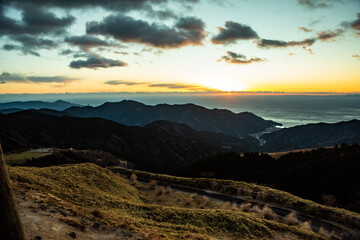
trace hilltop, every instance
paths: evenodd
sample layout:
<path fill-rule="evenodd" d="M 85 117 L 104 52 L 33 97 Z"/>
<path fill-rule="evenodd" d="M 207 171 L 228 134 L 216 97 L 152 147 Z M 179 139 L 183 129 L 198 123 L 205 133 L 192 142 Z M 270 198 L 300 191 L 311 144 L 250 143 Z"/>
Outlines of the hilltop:
<path fill-rule="evenodd" d="M 40 221 L 47 226 L 58 225 L 63 226 L 57 230 L 51 228 L 47 229 L 40 227 L 35 231 L 32 224 L 25 223 L 25 232 L 29 238 L 41 234 L 69 234 L 77 236 L 81 239 L 88 237 L 106 238 L 107 236 L 116 239 L 178 239 L 184 238 L 189 239 L 282 239 L 323 239 L 318 235 L 305 228 L 290 226 L 280 222 L 266 219 L 255 213 L 247 212 L 236 208 L 228 209 L 204 198 L 171 191 L 167 193 L 160 191 L 161 187 L 155 187 L 155 190 L 140 183 L 132 182 L 107 170 L 92 164 L 79 164 L 45 168 L 10 167 L 9 172 L 17 196 L 20 202 L 20 212 L 26 212 L 25 206 L 31 206 L 34 211 L 28 218 L 21 216 L 26 220 L 37 214 Z M 179 202 L 167 207 L 168 201 Z M 188 204 L 186 199 L 192 199 Z M 64 228 L 64 224 L 69 226 Z"/>

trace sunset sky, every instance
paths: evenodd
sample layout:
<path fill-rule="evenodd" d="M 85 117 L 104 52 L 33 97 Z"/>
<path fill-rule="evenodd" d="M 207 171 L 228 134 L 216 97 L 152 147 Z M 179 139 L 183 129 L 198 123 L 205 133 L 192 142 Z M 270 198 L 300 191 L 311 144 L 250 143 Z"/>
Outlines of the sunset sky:
<path fill-rule="evenodd" d="M 235 91 L 257 92 L 261 91 L 301 93 L 305 92 L 360 93 L 360 0 L 185 0 L 71 0 L 0 0 L 0 93 L 129 92 Z"/>

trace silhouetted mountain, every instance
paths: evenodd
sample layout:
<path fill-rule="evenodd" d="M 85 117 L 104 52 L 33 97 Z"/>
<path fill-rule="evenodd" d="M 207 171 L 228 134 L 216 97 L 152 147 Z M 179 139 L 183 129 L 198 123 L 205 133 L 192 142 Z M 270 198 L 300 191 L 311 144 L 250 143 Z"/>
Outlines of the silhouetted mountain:
<path fill-rule="evenodd" d="M 264 131 L 268 128 L 273 127 L 279 124 L 269 120 L 265 120 L 251 113 L 247 112 L 236 114 L 228 110 L 218 109 L 209 109 L 192 104 L 176 105 L 161 104 L 154 106 L 147 105 L 134 101 L 124 100 L 124 101 L 112 103 L 108 102 L 100 106 L 96 107 L 87 106 L 85 107 L 72 107 L 62 112 L 67 115 L 82 117 L 98 117 L 115 121 L 116 122 L 130 126 L 144 126 L 156 120 L 165 120 L 185 124 L 196 130 L 201 131 L 220 132 L 224 134 L 236 137 L 242 137 L 250 134 Z"/>
<path fill-rule="evenodd" d="M 62 117 L 47 115 L 30 111 L 24 111 L 5 115 L 0 115 L 0 140 L 5 151 L 9 151 L 26 148 L 51 147 L 102 150 L 136 163 L 136 168 L 158 172 L 170 171 L 182 167 L 199 159 L 221 152 L 229 150 L 223 147 L 231 143 L 235 146 L 237 140 L 239 144 L 245 142 L 221 134 L 216 138 L 217 134 L 203 133 L 193 132 L 194 136 L 182 136 L 177 133 L 172 133 L 169 131 L 164 131 L 162 126 L 168 126 L 172 123 L 158 124 L 156 123 L 146 127 L 130 127 L 104 119 L 96 118 L 81 118 L 64 116 Z M 185 126 L 181 125 L 181 128 L 186 128 L 190 133 L 192 130 Z M 247 151 L 238 147 L 232 150 L 239 150 Z M 168 127 L 168 129 L 180 127 L 177 124 L 176 127 Z"/>
<path fill-rule="evenodd" d="M 0 113 L 5 114 L 13 113 L 21 111 L 23 111 L 23 109 L 17 108 L 8 108 L 6 109 L 0 109 Z"/>
<path fill-rule="evenodd" d="M 166 133 L 175 136 L 184 138 L 193 139 L 204 142 L 208 142 L 214 145 L 219 146 L 226 150 L 231 151 L 243 152 L 244 150 L 249 151 L 260 151 L 260 147 L 257 139 L 249 136 L 242 139 L 230 136 L 220 133 L 216 133 L 204 131 L 200 132 L 193 129 L 185 124 L 184 124 L 162 120 L 158 120 L 151 123 L 145 126 L 145 129 L 149 129 L 150 131 L 159 133 L 160 134 Z"/>
<path fill-rule="evenodd" d="M 179 175 L 190 177 L 212 177 L 222 179 L 231 179 L 264 184 L 272 187 L 290 192 L 298 196 L 327 204 L 350 209 L 350 210 L 360 212 L 360 149 L 360 145 L 343 145 L 340 147 L 325 149 L 316 149 L 311 151 L 303 152 L 289 153 L 277 159 L 272 158 L 269 154 L 246 153 L 242 156 L 237 153 L 227 153 L 218 155 L 203 159 L 184 168 Z"/>
<path fill-rule="evenodd" d="M 265 140 L 266 142 L 263 147 L 263 151 L 272 152 L 293 150 L 295 149 L 314 148 L 319 147 L 332 146 L 343 143 L 360 143 L 360 120 L 352 120 L 347 122 L 341 122 L 332 124 L 324 123 L 302 125 L 284 129 L 261 136 L 261 139 Z"/>
<path fill-rule="evenodd" d="M 30 109 L 39 109 L 44 108 L 62 111 L 68 108 L 75 106 L 81 106 L 77 104 L 75 104 L 61 100 L 58 100 L 54 102 L 34 101 L 24 101 L 26 102 L 19 101 L 3 103 L 0 103 L 0 110 L 5 113 L 11 113 L 9 110 L 6 111 L 8 112 L 4 112 L 5 109 L 9 109 L 13 109 L 12 112 L 16 112 L 15 109 L 18 109 L 18 111 Z"/>

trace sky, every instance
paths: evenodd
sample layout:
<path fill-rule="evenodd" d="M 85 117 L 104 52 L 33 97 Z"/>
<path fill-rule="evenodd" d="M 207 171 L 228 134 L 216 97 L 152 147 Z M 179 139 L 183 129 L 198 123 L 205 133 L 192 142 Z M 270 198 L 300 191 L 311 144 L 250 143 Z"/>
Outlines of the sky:
<path fill-rule="evenodd" d="M 75 93 L 98 92 L 209 92 L 223 91 L 293 93 L 360 93 L 360 0 L 184 0 L 14 0 L 0 0 L 0 94 L 11 93 Z"/>

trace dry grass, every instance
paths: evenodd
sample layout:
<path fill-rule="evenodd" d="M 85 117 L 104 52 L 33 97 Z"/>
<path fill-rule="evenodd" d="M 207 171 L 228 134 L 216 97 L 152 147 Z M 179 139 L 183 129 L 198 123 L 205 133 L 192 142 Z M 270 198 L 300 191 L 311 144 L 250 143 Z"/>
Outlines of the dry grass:
<path fill-rule="evenodd" d="M 164 194 L 165 193 L 165 189 L 161 186 L 162 187 L 157 187 L 156 190 L 156 194 L 159 196 Z"/>
<path fill-rule="evenodd" d="M 297 236 L 301 239 L 319 239 L 315 233 L 307 233 L 280 223 L 263 219 L 254 214 L 237 211 L 226 211 L 219 209 L 200 209 L 195 205 L 198 200 L 202 205 L 209 200 L 195 194 L 188 195 L 187 199 L 191 200 L 192 208 L 187 208 L 149 204 L 142 193 L 137 188 L 139 184 L 132 185 L 128 179 L 124 179 L 109 171 L 93 164 L 79 164 L 44 168 L 34 168 L 12 167 L 9 172 L 15 188 L 19 191 L 29 191 L 52 195 L 62 201 L 54 204 L 60 204 L 65 203 L 77 211 L 77 218 L 68 216 L 61 220 L 80 229 L 85 229 L 83 219 L 89 219 L 100 218 L 104 220 L 108 229 L 122 227 L 132 231 L 140 232 L 154 239 L 187 239 L 187 235 L 191 232 L 196 239 L 268 239 L 277 234 L 291 234 Z M 176 198 L 176 193 L 168 195 L 162 195 L 160 199 Z M 155 197 L 157 193 L 146 186 L 142 187 Z M 184 203 L 180 201 L 179 205 Z"/>
<path fill-rule="evenodd" d="M 178 177 L 160 174 L 155 174 L 146 172 L 127 169 L 112 168 L 114 172 L 125 173 L 129 175 L 134 172 L 139 176 L 150 179 L 154 179 L 171 184 L 175 184 L 208 190 L 216 191 L 224 194 L 245 196 L 251 198 L 255 198 L 258 194 L 260 198 L 264 198 L 266 203 L 275 204 L 322 219 L 326 219 L 341 224 L 350 228 L 359 229 L 360 227 L 360 214 L 343 209 L 321 205 L 309 200 L 303 199 L 286 192 L 259 185 L 239 181 L 225 180 L 221 180 L 205 178 L 190 178 Z M 256 194 L 260 191 L 264 193 Z"/>
<path fill-rule="evenodd" d="M 229 202 L 225 202 L 225 204 L 224 202 L 221 208 L 221 209 L 225 210 L 229 210 L 231 207 L 231 203 Z"/>
<path fill-rule="evenodd" d="M 312 231 L 311 226 L 311 225 L 310 221 L 305 221 L 307 222 L 303 222 L 299 224 L 299 228 L 306 231 Z"/>
<path fill-rule="evenodd" d="M 76 228 L 81 231 L 85 231 L 86 226 L 79 221 L 78 219 L 72 217 L 66 216 L 68 217 L 60 217 L 59 220 L 71 226 Z"/>
<path fill-rule="evenodd" d="M 277 218 L 277 216 L 273 211 L 272 209 L 265 205 L 261 210 L 259 213 L 259 215 L 263 218 L 267 219 L 272 220 Z"/>
<path fill-rule="evenodd" d="M 154 189 L 155 189 L 157 185 L 157 181 L 155 180 L 151 180 L 149 183 L 149 188 Z"/>
<path fill-rule="evenodd" d="M 249 203 L 244 203 L 240 205 L 239 209 L 244 212 L 250 212 L 251 210 L 251 205 L 253 204 Z"/>
<path fill-rule="evenodd" d="M 171 194 L 172 192 L 172 190 L 170 186 L 167 186 L 165 192 L 167 194 Z"/>
<path fill-rule="evenodd" d="M 134 183 L 138 182 L 137 181 L 137 177 L 135 173 L 132 173 L 130 177 L 130 181 Z"/>
<path fill-rule="evenodd" d="M 286 224 L 291 225 L 298 225 L 299 223 L 299 221 L 298 220 L 295 212 L 291 212 L 290 214 L 286 216 L 285 221 Z"/>

